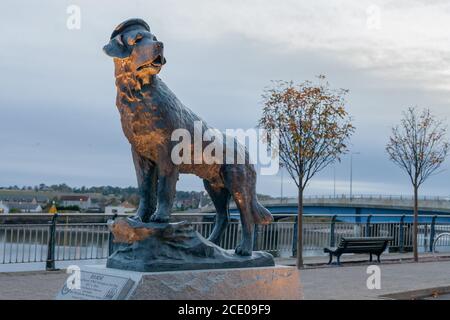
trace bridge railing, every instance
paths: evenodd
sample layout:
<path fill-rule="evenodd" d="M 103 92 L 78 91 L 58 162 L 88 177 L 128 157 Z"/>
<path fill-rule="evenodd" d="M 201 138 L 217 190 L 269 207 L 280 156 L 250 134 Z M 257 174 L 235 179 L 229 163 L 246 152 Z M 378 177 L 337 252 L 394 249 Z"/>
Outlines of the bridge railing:
<path fill-rule="evenodd" d="M 413 195 L 397 195 L 375 194 L 355 194 L 351 196 L 351 198 L 349 194 L 338 194 L 334 195 L 304 195 L 304 201 L 310 201 L 343 200 L 367 200 L 371 201 L 382 200 L 390 200 L 409 201 L 413 201 Z M 286 198 L 278 198 L 266 200 L 262 200 L 261 203 L 266 204 L 297 204 L 297 198 L 292 198 L 288 197 Z M 418 201 L 450 201 L 450 196 L 434 196 L 424 195 L 418 197 Z"/>
<path fill-rule="evenodd" d="M 304 196 L 304 199 L 356 199 L 389 200 L 413 200 L 413 195 L 397 195 L 375 194 L 353 194 L 350 198 L 350 195 L 346 194 L 337 194 L 335 195 L 308 195 Z M 418 200 L 433 201 L 450 201 L 450 196 L 436 196 L 424 195 L 422 196 L 418 196 Z M 292 202 L 295 198 L 289 198 Z"/>
<path fill-rule="evenodd" d="M 0 224 L 0 264 L 46 262 L 49 268 L 54 267 L 54 261 L 62 261 L 104 259 L 115 249 L 106 223 L 59 223 L 55 221 L 48 224 Z M 303 248 L 305 256 L 316 256 L 323 255 L 323 248 L 337 246 L 341 238 L 348 237 L 380 236 L 393 238 L 389 245 L 389 251 L 394 252 L 412 251 L 412 217 L 408 215 L 396 216 L 397 220 L 388 222 L 379 220 L 380 216 L 373 217 L 369 215 L 316 215 L 305 217 L 303 223 Z M 286 219 L 275 222 L 269 225 L 257 226 L 254 235 L 254 249 L 267 251 L 277 256 L 291 257 L 296 252 L 297 225 L 294 215 L 286 215 Z M 441 251 L 446 250 L 450 251 L 450 237 L 438 237 L 441 233 L 450 232 L 450 214 L 449 215 L 432 216 L 426 221 L 420 221 L 418 239 L 420 252 L 428 252 L 433 250 L 433 244 Z M 240 241 L 242 236 L 241 224 L 237 221 L 229 223 L 220 245 L 226 249 L 234 249 Z M 206 237 L 211 233 L 214 223 L 210 222 L 197 221 L 192 223 L 196 231 Z M 349 221 L 350 216 L 353 220 Z"/>

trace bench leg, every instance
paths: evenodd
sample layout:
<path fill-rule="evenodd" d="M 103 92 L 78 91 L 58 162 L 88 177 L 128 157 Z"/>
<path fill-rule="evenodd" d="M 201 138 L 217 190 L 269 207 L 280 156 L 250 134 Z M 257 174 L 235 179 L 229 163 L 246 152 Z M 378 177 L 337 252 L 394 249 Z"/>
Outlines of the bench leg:
<path fill-rule="evenodd" d="M 381 263 L 380 259 L 380 255 L 382 255 L 381 254 L 377 255 L 377 262 L 380 263 Z"/>
<path fill-rule="evenodd" d="M 370 257 L 369 262 L 372 262 L 373 260 L 372 253 L 369 253 Z"/>
<path fill-rule="evenodd" d="M 329 253 L 329 260 L 327 264 L 329 265 L 332 264 L 332 253 Z"/>

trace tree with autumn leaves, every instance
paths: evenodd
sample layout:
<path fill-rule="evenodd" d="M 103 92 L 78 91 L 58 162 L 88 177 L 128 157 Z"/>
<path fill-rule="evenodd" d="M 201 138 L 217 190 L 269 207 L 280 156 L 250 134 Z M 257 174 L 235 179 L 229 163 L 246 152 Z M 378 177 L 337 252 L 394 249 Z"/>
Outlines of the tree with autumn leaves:
<path fill-rule="evenodd" d="M 342 89 L 332 89 L 324 76 L 319 76 L 317 85 L 309 80 L 299 84 L 283 81 L 276 81 L 273 86 L 265 90 L 263 96 L 263 113 L 258 125 L 267 132 L 267 137 L 278 134 L 279 142 L 266 141 L 270 147 L 278 147 L 276 151 L 279 156 L 281 166 L 285 168 L 297 186 L 298 192 L 297 268 L 301 268 L 303 264 L 302 248 L 303 232 L 303 195 L 306 187 L 314 175 L 336 161 L 340 160 L 341 155 L 348 151 L 347 142 L 355 129 L 345 108 L 346 104 L 345 97 L 349 90 Z"/>
<path fill-rule="evenodd" d="M 447 137 L 447 128 L 442 121 L 433 116 L 429 109 L 424 109 L 420 112 L 415 108 L 409 108 L 404 112 L 400 125 L 393 127 L 389 141 L 386 146 L 386 150 L 391 160 L 406 172 L 413 187 L 414 200 L 413 239 L 413 248 L 414 260 L 418 262 L 418 191 L 420 186 L 424 183 L 427 178 L 436 173 L 439 168 L 446 158 L 449 150 L 449 143 Z"/>

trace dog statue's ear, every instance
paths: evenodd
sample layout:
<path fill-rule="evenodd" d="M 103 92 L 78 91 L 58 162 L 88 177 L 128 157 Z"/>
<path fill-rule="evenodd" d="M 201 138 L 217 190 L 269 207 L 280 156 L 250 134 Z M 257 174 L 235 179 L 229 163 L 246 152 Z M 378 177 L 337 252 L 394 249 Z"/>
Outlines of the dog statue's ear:
<path fill-rule="evenodd" d="M 121 38 L 120 34 L 111 39 L 109 43 L 103 47 L 103 51 L 109 56 L 117 58 L 127 58 L 131 54 L 131 50 L 125 45 L 124 44 Z"/>

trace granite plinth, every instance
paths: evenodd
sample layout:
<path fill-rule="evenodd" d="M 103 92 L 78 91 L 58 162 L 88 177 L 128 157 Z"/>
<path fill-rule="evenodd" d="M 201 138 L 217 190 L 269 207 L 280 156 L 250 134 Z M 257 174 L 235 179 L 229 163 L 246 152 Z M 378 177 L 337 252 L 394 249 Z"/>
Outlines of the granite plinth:
<path fill-rule="evenodd" d="M 91 293 L 92 289 L 90 282 L 82 279 L 82 286 L 80 290 L 67 293 L 67 285 L 62 286 L 65 291 L 64 299 L 119 299 L 142 300 L 266 300 L 274 299 L 293 300 L 303 299 L 303 292 L 300 279 L 300 271 L 294 267 L 281 266 L 254 268 L 193 270 L 158 272 L 141 272 L 112 269 L 104 266 L 81 266 L 82 273 L 101 280 L 108 290 L 96 289 L 101 294 L 97 297 Z M 111 286 L 122 282 L 128 285 L 119 286 L 117 291 L 112 292 Z M 87 292 L 83 285 L 89 285 Z M 57 299 L 61 298 L 59 294 Z"/>

